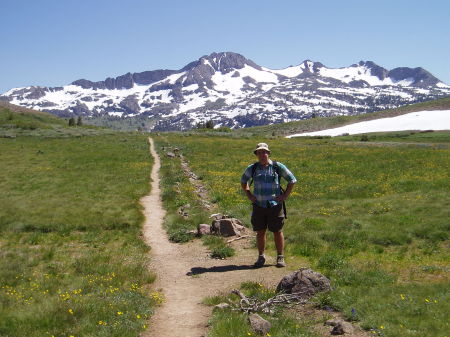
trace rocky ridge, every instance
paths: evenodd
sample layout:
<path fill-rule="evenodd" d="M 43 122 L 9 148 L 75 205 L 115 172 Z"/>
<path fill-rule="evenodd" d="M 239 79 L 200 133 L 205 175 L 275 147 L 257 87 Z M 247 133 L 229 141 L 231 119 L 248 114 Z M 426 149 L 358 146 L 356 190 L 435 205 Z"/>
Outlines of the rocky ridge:
<path fill-rule="evenodd" d="M 410 68 L 402 67 L 388 70 L 370 61 L 363 61 L 344 68 L 329 68 L 321 63 L 307 60 L 298 65 L 279 70 L 265 68 L 237 53 L 223 52 L 204 56 L 178 70 L 159 70 L 131 73 L 95 82 L 81 78 L 64 87 L 29 87 L 12 89 L 1 95 L 0 100 L 25 107 L 49 112 L 62 117 L 76 116 L 97 117 L 106 115 L 133 118 L 138 116 L 152 119 L 153 130 L 182 130 L 194 127 L 199 123 L 212 120 L 216 127 L 225 126 L 236 128 L 305 119 L 318 116 L 352 115 L 370 112 L 443 97 L 450 96 L 450 87 L 422 68 Z"/>

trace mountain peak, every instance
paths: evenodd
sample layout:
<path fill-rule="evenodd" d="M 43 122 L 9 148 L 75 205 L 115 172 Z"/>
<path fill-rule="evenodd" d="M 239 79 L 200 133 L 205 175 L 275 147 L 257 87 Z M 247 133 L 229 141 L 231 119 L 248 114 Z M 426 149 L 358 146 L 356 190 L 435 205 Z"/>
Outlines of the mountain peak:
<path fill-rule="evenodd" d="M 218 53 L 214 52 L 209 55 L 205 55 L 201 57 L 196 61 L 189 64 L 182 69 L 184 71 L 188 71 L 193 69 L 199 66 L 204 65 L 210 66 L 214 71 L 218 71 L 224 73 L 230 72 L 230 71 L 244 68 L 246 64 L 247 65 L 259 70 L 262 68 L 252 61 L 246 58 L 242 55 L 237 53 L 231 52 L 220 52 Z"/>
<path fill-rule="evenodd" d="M 366 68 L 369 69 L 372 76 L 376 76 L 378 79 L 383 80 L 387 77 L 388 77 L 388 70 L 378 65 L 372 61 L 363 61 L 361 60 L 356 66 L 361 66 Z"/>

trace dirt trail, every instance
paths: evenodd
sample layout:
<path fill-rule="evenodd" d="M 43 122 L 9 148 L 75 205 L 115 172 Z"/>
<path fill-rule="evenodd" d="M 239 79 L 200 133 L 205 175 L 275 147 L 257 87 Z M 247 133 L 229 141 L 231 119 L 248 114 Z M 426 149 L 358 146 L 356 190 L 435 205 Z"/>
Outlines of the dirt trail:
<path fill-rule="evenodd" d="M 198 337 L 206 335 L 208 319 L 211 315 L 211 308 L 201 303 L 205 297 L 217 294 L 223 291 L 228 291 L 239 286 L 243 281 L 256 281 L 271 287 L 277 284 L 282 277 L 290 272 L 290 268 L 299 269 L 298 265 L 280 269 L 275 267 L 275 258 L 267 255 L 267 264 L 264 268 L 253 269 L 251 265 L 256 257 L 256 251 L 246 239 L 237 241 L 232 243 L 237 251 L 236 256 L 225 260 L 215 260 L 210 258 L 207 249 L 197 240 L 184 244 L 176 244 L 169 241 L 166 232 L 162 227 L 163 219 L 165 215 L 160 196 L 159 178 L 160 160 L 155 150 L 153 140 L 149 138 L 151 155 L 155 158 L 151 174 L 152 183 L 150 195 L 143 197 L 140 202 L 144 207 L 145 222 L 144 227 L 144 235 L 146 243 L 151 246 L 151 270 L 158 272 L 154 287 L 164 294 L 165 300 L 164 304 L 158 308 L 151 320 L 147 331 L 141 335 L 147 337 Z"/>
<path fill-rule="evenodd" d="M 160 160 L 155 151 L 153 140 L 149 138 L 151 155 L 155 158 L 151 174 L 152 183 L 151 194 L 140 199 L 145 213 L 144 235 L 146 242 L 151 246 L 151 269 L 157 272 L 157 279 L 154 287 L 161 290 L 165 297 L 165 302 L 156 312 L 152 319 L 148 330 L 144 336 L 198 337 L 206 334 L 208 318 L 211 314 L 211 308 L 206 306 L 201 303 L 206 296 L 217 294 L 219 291 L 230 290 L 244 281 L 256 281 L 269 285 L 276 284 L 287 271 L 270 266 L 256 270 L 251 268 L 256 253 L 254 249 L 244 249 L 238 253 L 237 257 L 225 260 L 214 260 L 209 257 L 207 249 L 198 240 L 182 245 L 169 242 L 166 232 L 161 226 L 165 215 L 160 196 L 159 179 Z M 236 241 L 241 246 L 246 244 Z M 269 264 L 275 261 L 269 259 Z"/>

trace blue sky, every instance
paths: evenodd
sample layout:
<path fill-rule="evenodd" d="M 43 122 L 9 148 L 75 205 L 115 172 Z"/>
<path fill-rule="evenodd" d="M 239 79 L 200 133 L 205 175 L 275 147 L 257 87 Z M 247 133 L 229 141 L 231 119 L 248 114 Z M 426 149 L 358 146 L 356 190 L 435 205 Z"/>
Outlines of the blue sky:
<path fill-rule="evenodd" d="M 97 81 L 131 72 L 160 69 L 179 69 L 188 63 L 212 52 L 229 51 L 240 53 L 262 66 L 276 69 L 298 64 L 307 59 L 320 62 L 329 67 L 344 67 L 362 60 L 370 60 L 388 69 L 400 66 L 415 67 L 421 66 L 446 83 L 450 85 L 450 22 L 448 18 L 450 11 L 450 1 L 428 0 L 331 1 L 245 0 L 236 1 L 170 0 L 163 1 L 139 0 L 116 1 L 112 0 L 67 0 L 13 1 L 1 0 L 2 16 L 0 23 L 0 37 L 2 44 L 0 55 L 0 93 L 15 87 L 32 85 L 61 86 L 81 78 Z"/>

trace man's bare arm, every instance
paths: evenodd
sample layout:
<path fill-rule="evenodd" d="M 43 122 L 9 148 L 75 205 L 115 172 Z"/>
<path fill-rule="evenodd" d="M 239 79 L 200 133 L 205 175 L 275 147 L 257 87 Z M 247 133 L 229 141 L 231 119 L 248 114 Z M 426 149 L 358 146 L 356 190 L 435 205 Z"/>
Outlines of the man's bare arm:
<path fill-rule="evenodd" d="M 296 183 L 288 183 L 286 190 L 282 195 L 276 197 L 276 200 L 279 202 L 285 201 L 288 198 L 292 191 L 295 184 Z"/>
<path fill-rule="evenodd" d="M 241 183 L 241 186 L 245 193 L 248 199 L 253 203 L 257 202 L 256 201 L 256 197 L 252 194 L 248 185 L 248 183 Z"/>

